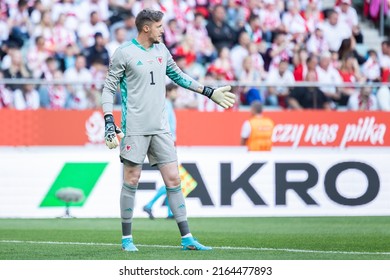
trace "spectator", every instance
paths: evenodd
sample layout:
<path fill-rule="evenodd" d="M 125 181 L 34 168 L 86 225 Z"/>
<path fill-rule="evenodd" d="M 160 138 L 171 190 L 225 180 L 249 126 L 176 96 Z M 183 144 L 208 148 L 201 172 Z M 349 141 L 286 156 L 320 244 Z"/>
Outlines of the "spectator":
<path fill-rule="evenodd" d="M 66 88 L 74 101 L 71 106 L 71 109 L 87 109 L 87 95 L 89 94 L 90 86 L 88 85 L 84 85 L 81 83 L 90 83 L 94 80 L 90 72 L 86 67 L 86 58 L 80 54 L 76 56 L 75 66 L 66 70 L 64 73 L 64 80 L 68 82 L 77 83 L 73 85 L 70 85 Z"/>
<path fill-rule="evenodd" d="M 90 47 L 95 43 L 94 38 L 95 34 L 97 33 L 101 33 L 104 40 L 104 45 L 109 39 L 109 31 L 107 25 L 103 22 L 101 20 L 99 16 L 98 12 L 94 11 L 92 12 L 91 12 L 89 21 L 81 23 L 81 24 L 78 30 L 77 34 L 81 44 L 82 48 L 86 48 Z"/>
<path fill-rule="evenodd" d="M 208 38 L 209 38 L 208 35 L 206 27 L 206 21 L 204 15 L 201 13 L 196 13 L 194 17 L 194 20 L 188 23 L 186 27 L 186 33 L 191 35 L 195 40 L 198 44 L 196 44 L 196 48 L 201 48 L 200 46 L 202 46 L 204 41 Z M 196 49 L 197 52 L 200 49 Z"/>
<path fill-rule="evenodd" d="M 244 122 L 241 129 L 241 146 L 247 146 L 248 151 L 272 151 L 272 137 L 275 124 L 271 118 L 263 116 L 263 107 L 261 102 L 256 101 L 251 104 L 250 111 L 251 115 L 249 119 Z"/>
<path fill-rule="evenodd" d="M 302 16 L 305 20 L 307 28 L 307 30 L 309 34 L 313 34 L 318 27 L 323 23 L 324 19 L 324 13 L 320 10 L 319 5 L 323 1 L 311 0 L 304 0 L 308 2 L 306 6 L 302 12 Z"/>
<path fill-rule="evenodd" d="M 76 59 L 76 55 L 79 54 L 79 50 L 76 44 L 70 44 L 66 46 L 63 56 L 59 59 L 61 72 L 62 71 L 64 72 L 68 69 L 74 67 Z"/>
<path fill-rule="evenodd" d="M 189 92 L 185 89 L 180 87 L 178 87 L 177 92 L 177 96 L 174 103 L 175 108 L 182 109 L 196 109 L 198 106 L 197 94 L 195 93 Z M 187 64 L 186 59 L 184 56 L 175 56 L 174 59 L 176 62 L 177 66 L 181 69 L 187 74 L 191 76 L 193 76 L 188 69 L 189 68 L 185 65 Z"/>
<path fill-rule="evenodd" d="M 328 97 L 316 86 L 312 85 L 308 87 L 295 87 L 291 92 L 288 97 L 288 102 L 289 108 L 296 110 L 307 109 L 322 109 L 331 110 L 331 99 Z M 309 70 L 305 77 L 305 81 L 313 84 L 318 82 L 316 70 Z"/>
<path fill-rule="evenodd" d="M 9 108 L 13 108 L 13 96 L 12 92 L 8 89 L 6 88 L 4 84 L 0 83 L 0 109 Z M 0 80 L 3 79 L 3 74 L 0 70 Z"/>
<path fill-rule="evenodd" d="M 17 41 L 19 47 L 22 47 L 26 41 L 30 38 L 31 24 L 29 20 L 28 8 L 28 4 L 27 0 L 18 0 L 16 8 L 12 8 L 9 10 L 8 25 L 11 30 L 11 35 L 16 43 Z"/>
<path fill-rule="evenodd" d="M 53 4 L 52 11 L 52 18 L 53 22 L 57 22 L 61 14 L 64 14 L 66 17 L 64 26 L 69 30 L 75 32 L 77 31 L 81 22 L 81 20 L 77 12 L 78 8 L 74 0 L 61 0 Z"/>
<path fill-rule="evenodd" d="M 52 84 L 47 87 L 49 99 L 49 108 L 52 109 L 64 109 L 66 106 L 67 100 L 69 96 L 69 94 L 65 86 L 61 84 Z M 63 73 L 59 70 L 55 70 L 53 75 L 53 79 L 59 81 L 63 80 Z"/>
<path fill-rule="evenodd" d="M 388 86 L 382 85 L 378 90 L 376 94 L 378 102 L 378 106 L 380 110 L 386 111 L 390 111 L 390 87 Z M 387 82 L 390 83 L 390 75 Z"/>
<path fill-rule="evenodd" d="M 103 84 L 98 81 L 103 81 L 107 74 L 108 67 L 105 65 L 101 59 L 97 59 L 92 62 L 92 64 L 90 68 L 90 72 L 96 82 L 92 84 L 90 92 L 89 90 L 87 96 L 88 104 L 88 108 L 97 108 L 101 105 L 100 101 L 101 93 L 103 86 Z"/>
<path fill-rule="evenodd" d="M 109 54 L 109 57 L 111 57 L 117 48 L 125 42 L 126 36 L 126 32 L 125 28 L 121 27 L 120 27 L 115 30 L 115 35 L 114 39 L 109 42 L 106 46 L 106 48 Z"/>
<path fill-rule="evenodd" d="M 252 62 L 252 67 L 253 65 L 254 70 L 259 72 L 261 80 L 264 80 L 267 76 L 268 73 L 265 71 L 264 66 L 264 61 L 262 55 L 261 55 L 259 50 L 261 45 L 257 43 L 253 42 L 251 42 L 248 47 L 248 54 L 251 58 Z"/>
<path fill-rule="evenodd" d="M 203 48 L 198 52 L 197 53 L 197 62 L 203 65 L 207 65 L 211 63 L 217 58 L 218 54 L 217 55 L 217 50 L 208 36 L 204 42 Z"/>
<path fill-rule="evenodd" d="M 161 10 L 162 8 L 160 1 L 161 0 L 144 0 L 140 1 L 134 1 L 131 10 L 132 14 L 137 15 L 140 11 L 144 9 Z M 167 16 L 165 19 L 169 19 Z M 170 8 L 169 6 L 168 8 Z M 171 16 L 170 18 L 172 18 Z M 165 7 L 164 8 L 165 10 Z"/>
<path fill-rule="evenodd" d="M 247 21 L 246 18 L 246 11 L 243 4 L 242 0 L 228 0 L 227 3 L 226 11 L 227 17 L 226 17 L 228 25 L 237 32 L 242 29 Z"/>
<path fill-rule="evenodd" d="M 235 31 L 227 24 L 226 19 L 226 13 L 225 9 L 223 5 L 216 5 L 212 12 L 212 16 L 209 20 L 206 26 L 207 32 L 210 37 L 212 42 L 216 48 L 218 50 L 225 46 L 231 48 L 235 44 L 237 40 L 237 36 Z"/>
<path fill-rule="evenodd" d="M 351 6 L 352 2 L 351 0 L 341 0 L 339 5 L 335 7 L 335 11 L 339 14 L 339 20 L 343 22 L 348 25 L 352 32 L 352 34 L 355 39 L 357 43 L 363 43 L 363 35 L 360 30 L 359 25 L 358 16 L 355 8 Z"/>
<path fill-rule="evenodd" d="M 283 31 L 283 28 L 280 16 L 280 14 L 276 6 L 275 0 L 264 0 L 265 8 L 260 10 L 259 15 L 260 19 L 260 23 L 263 34 L 263 38 L 269 43 L 273 41 L 273 38 L 275 34 L 280 32 Z"/>
<path fill-rule="evenodd" d="M 185 34 L 190 34 L 196 43 L 194 45 L 194 49 L 196 53 L 197 57 L 197 62 L 203 64 L 209 63 L 213 61 L 217 56 L 217 52 L 208 35 L 204 16 L 200 13 L 196 13 L 193 21 L 188 23 Z"/>
<path fill-rule="evenodd" d="M 318 65 L 318 57 L 315 55 L 309 55 L 306 59 L 306 61 L 304 61 L 294 69 L 294 75 L 295 81 L 304 81 L 309 71 L 314 71 L 316 74 L 316 82 L 318 79 L 317 69 Z"/>
<path fill-rule="evenodd" d="M 381 80 L 381 69 L 380 64 L 378 60 L 378 55 L 376 51 L 372 49 L 367 52 L 368 56 L 368 58 L 364 64 L 362 66 L 362 73 L 367 80 L 367 82 L 380 82 Z"/>
<path fill-rule="evenodd" d="M 356 47 L 356 42 L 354 37 L 352 35 L 350 38 L 346 38 L 342 40 L 340 47 L 338 51 L 338 56 L 339 60 L 342 60 L 347 57 L 352 56 L 356 58 L 359 65 L 361 65 L 365 62 L 366 58 L 362 56 L 357 52 Z"/>
<path fill-rule="evenodd" d="M 366 110 L 371 111 L 378 110 L 378 102 L 376 97 L 373 93 L 373 91 L 371 87 L 361 87 L 359 91 L 352 94 L 348 100 L 348 102 L 347 106 L 349 110 L 358 111 Z"/>
<path fill-rule="evenodd" d="M 45 47 L 45 40 L 42 36 L 38 36 L 35 40 L 35 45 L 32 45 L 29 49 L 27 53 L 27 62 L 28 60 L 27 66 L 32 75 L 33 78 L 38 78 L 42 76 L 43 70 L 44 65 L 46 60 L 52 54 Z"/>
<path fill-rule="evenodd" d="M 321 28 L 323 29 L 325 39 L 328 44 L 331 51 L 337 51 L 340 49 L 341 43 L 343 39 L 350 38 L 352 34 L 351 30 L 349 26 L 343 22 L 339 20 L 339 16 L 337 12 L 333 10 L 328 11 L 328 17 L 326 21 L 322 24 Z"/>
<path fill-rule="evenodd" d="M 108 20 L 111 26 L 115 25 L 117 23 L 122 21 L 128 14 L 132 14 L 131 11 L 133 4 L 134 6 L 134 1 L 122 0 L 109 0 L 108 3 L 109 10 L 110 16 Z M 115 31 L 115 29 L 111 30 L 110 30 L 111 36 L 112 38 L 113 32 L 111 32 L 111 31 Z"/>
<path fill-rule="evenodd" d="M 234 71 L 232 62 L 231 57 L 231 51 L 226 47 L 222 47 L 224 48 L 220 49 L 218 56 L 212 64 L 212 68 L 213 67 L 216 69 L 221 69 L 230 77 L 234 77 Z"/>
<path fill-rule="evenodd" d="M 242 65 L 242 70 L 238 79 L 240 83 L 254 84 L 255 83 L 261 81 L 261 76 L 260 72 L 256 70 L 253 66 L 253 61 L 250 56 L 246 56 L 242 62 L 243 66 Z M 257 86 L 251 85 L 246 85 L 241 90 L 241 96 L 240 98 L 244 105 L 249 105 L 256 100 L 262 102 L 264 101 L 261 95 L 260 91 Z"/>
<path fill-rule="evenodd" d="M 75 32 L 66 27 L 65 22 L 66 24 L 66 15 L 62 13 L 58 16 L 58 18 L 53 29 L 53 32 L 52 41 L 55 48 L 55 51 L 58 56 L 61 57 L 63 56 L 68 45 L 75 45 L 76 43 L 76 39 Z"/>
<path fill-rule="evenodd" d="M 326 52 L 321 54 L 319 62 L 319 66 L 317 67 L 318 81 L 320 83 L 326 84 L 325 86 L 321 86 L 320 90 L 328 97 L 334 100 L 338 100 L 340 96 L 338 91 L 337 86 L 341 84 L 343 80 L 342 79 L 338 70 L 333 67 L 331 63 L 331 52 Z"/>
<path fill-rule="evenodd" d="M 82 0 L 84 1 L 79 1 L 78 7 L 77 7 L 76 11 L 78 11 L 78 18 L 79 18 L 81 22 L 86 22 L 89 20 L 88 15 L 89 15 L 93 12 L 97 13 L 102 22 L 106 22 L 107 21 L 109 16 L 108 5 L 108 0 Z"/>
<path fill-rule="evenodd" d="M 11 65 L 11 59 L 13 52 L 18 51 L 20 51 L 20 49 L 18 45 L 13 41 L 7 40 L 9 41 L 4 42 L 1 46 L 0 52 L 2 61 L 1 59 L 0 63 L 1 65 L 1 70 L 5 70 L 9 68 Z"/>
<path fill-rule="evenodd" d="M 53 57 L 48 57 L 43 65 L 42 69 L 43 71 L 41 76 L 40 77 L 41 79 L 45 79 L 47 81 L 52 81 L 56 79 L 55 75 L 59 68 L 59 65 L 57 60 Z M 41 84 L 37 89 L 39 94 L 40 103 L 40 107 L 43 108 L 50 108 L 51 104 L 51 102 L 49 94 L 49 90 L 50 86 L 45 84 Z M 57 75 L 57 78 L 59 78 L 59 75 Z"/>
<path fill-rule="evenodd" d="M 341 67 L 339 71 L 341 77 L 344 83 L 362 83 L 366 80 L 362 74 L 361 74 L 359 66 L 357 60 L 352 56 L 350 56 L 343 59 Z M 339 99 L 337 101 L 338 105 L 341 106 L 347 106 L 349 97 L 357 92 L 357 89 L 354 87 L 344 87 L 340 89 L 341 94 Z"/>
<path fill-rule="evenodd" d="M 381 66 L 382 76 L 382 81 L 384 82 L 389 80 L 390 76 L 390 40 L 383 40 L 381 44 L 381 51 L 379 54 L 379 61 Z"/>
<path fill-rule="evenodd" d="M 53 57 L 48 57 L 43 64 L 42 69 L 43 69 L 42 74 L 39 78 L 44 79 L 48 81 L 51 81 L 55 79 L 54 76 L 55 73 L 58 69 L 59 71 L 59 64 L 57 60 Z"/>
<path fill-rule="evenodd" d="M 196 44 L 193 38 L 190 34 L 186 34 L 183 38 L 172 52 L 174 56 L 175 55 L 185 57 L 186 64 L 185 62 L 186 69 L 187 68 L 195 62 L 197 57 L 196 58 L 195 45 Z"/>
<path fill-rule="evenodd" d="M 242 70 L 242 63 L 244 58 L 248 56 L 249 53 L 248 48 L 251 41 L 249 36 L 247 32 L 244 31 L 239 34 L 238 44 L 237 44 L 232 48 L 230 53 L 231 57 L 231 60 L 234 71 L 235 77 L 239 77 Z"/>
<path fill-rule="evenodd" d="M 8 40 L 9 36 L 9 27 L 7 22 L 7 18 L 6 14 L 0 12 L 0 46 L 5 42 Z"/>
<path fill-rule="evenodd" d="M 11 60 L 11 64 L 9 68 L 3 71 L 4 78 L 13 79 L 29 78 L 31 77 L 30 73 L 27 69 L 23 60 L 22 54 L 20 50 L 15 50 L 10 54 Z M 6 87 L 12 91 L 14 91 L 17 89 L 22 89 L 22 85 L 18 84 L 7 84 Z"/>
<path fill-rule="evenodd" d="M 176 19 L 173 18 L 168 21 L 167 26 L 164 31 L 164 42 L 168 49 L 172 51 L 182 40 L 183 38 L 183 30 L 180 28 Z"/>
<path fill-rule="evenodd" d="M 102 61 L 108 68 L 110 56 L 106 48 L 105 47 L 105 41 L 102 34 L 99 32 L 97 32 L 94 37 L 95 39 L 95 44 L 88 48 L 86 48 L 83 52 L 83 54 L 86 58 L 87 64 L 87 68 L 90 68 L 93 62 L 97 60 Z"/>
<path fill-rule="evenodd" d="M 250 38 L 251 42 L 258 43 L 262 42 L 263 38 L 262 39 L 263 35 L 262 33 L 260 19 L 258 15 L 252 13 L 249 18 L 247 23 L 244 26 L 239 33 L 241 33 L 241 31 L 243 31 L 247 32 Z"/>
<path fill-rule="evenodd" d="M 39 24 L 35 25 L 33 30 L 32 31 L 32 40 L 34 40 L 38 37 L 42 37 L 46 43 L 46 47 L 49 48 L 48 44 L 52 43 L 52 38 L 54 34 L 53 25 L 53 23 L 51 17 L 50 11 L 43 11 Z M 53 47 L 50 48 L 53 49 Z"/>
<path fill-rule="evenodd" d="M 115 23 L 110 26 L 110 37 L 113 38 L 115 33 L 116 28 L 124 28 L 126 32 L 125 41 L 130 41 L 137 36 L 137 30 L 135 24 L 135 17 L 131 12 L 127 11 L 124 15 L 124 19 Z"/>
<path fill-rule="evenodd" d="M 293 55 L 291 47 L 291 43 L 287 37 L 285 33 L 279 33 L 274 36 L 274 41 L 270 48 L 267 49 L 265 54 L 264 57 L 264 66 L 265 70 L 269 72 L 274 69 L 278 69 L 278 64 L 279 66 L 280 61 L 284 60 L 289 62 L 291 59 Z"/>
<path fill-rule="evenodd" d="M 175 18 L 177 22 L 179 29 L 183 31 L 186 27 L 187 23 L 193 21 L 194 17 L 194 13 L 191 5 L 194 5 L 192 1 L 182 0 L 158 0 L 160 1 L 156 1 L 159 6 L 160 10 L 164 11 L 166 19 L 167 20 L 169 20 Z"/>
<path fill-rule="evenodd" d="M 341 66 L 341 61 L 340 61 L 338 52 L 334 51 L 330 51 L 331 61 L 330 63 L 333 68 L 339 70 Z"/>
<path fill-rule="evenodd" d="M 287 107 L 286 101 L 286 97 L 289 95 L 290 89 L 289 87 L 283 86 L 283 84 L 291 84 L 295 82 L 294 76 L 292 72 L 287 68 L 289 68 L 289 64 L 287 60 L 282 60 L 279 64 L 277 69 L 272 69 L 269 73 L 267 79 L 267 83 L 271 83 L 274 85 L 268 87 L 267 90 L 266 104 L 273 106 L 279 106 L 283 108 Z M 280 84 L 280 86 L 276 85 Z"/>
<path fill-rule="evenodd" d="M 35 90 L 34 85 L 29 84 L 25 84 L 19 88 L 16 89 L 13 94 L 14 96 L 14 108 L 18 110 L 23 110 L 30 109 L 34 110 L 38 109 L 40 105 L 39 96 L 38 92 Z"/>
<path fill-rule="evenodd" d="M 36 0 L 33 5 L 31 13 L 28 14 L 30 14 L 30 18 L 31 24 L 36 25 L 37 25 L 40 23 L 42 16 L 43 13 L 44 15 L 44 12 L 49 10 L 49 6 L 43 4 L 41 0 Z"/>
<path fill-rule="evenodd" d="M 246 0 L 247 15 L 251 13 L 259 17 L 260 11 L 263 7 L 263 5 L 262 1 L 254 0 Z"/>
<path fill-rule="evenodd" d="M 326 40 L 325 40 L 323 31 L 319 25 L 315 29 L 314 33 L 312 33 L 306 43 L 307 51 L 312 54 L 319 55 L 322 53 L 329 51 L 329 46 Z"/>
<path fill-rule="evenodd" d="M 289 34 L 293 36 L 294 39 L 297 39 L 299 37 L 304 38 L 307 31 L 306 27 L 306 23 L 304 19 L 299 12 L 300 12 L 300 8 L 299 3 L 293 1 L 289 1 L 287 5 L 288 9 L 287 12 L 283 13 L 282 18 L 283 29 Z"/>
<path fill-rule="evenodd" d="M 306 48 L 300 48 L 300 49 L 294 52 L 292 61 L 293 63 L 294 70 L 293 71 L 294 77 L 296 81 L 303 81 L 305 76 L 303 73 L 305 67 L 306 69 L 307 67 L 307 60 L 309 56 L 308 52 Z"/>

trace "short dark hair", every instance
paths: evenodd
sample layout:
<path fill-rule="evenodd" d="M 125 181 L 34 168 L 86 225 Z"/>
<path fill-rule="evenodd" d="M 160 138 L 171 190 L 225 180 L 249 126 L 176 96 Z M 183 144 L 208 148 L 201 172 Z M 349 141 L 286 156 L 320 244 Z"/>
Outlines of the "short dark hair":
<path fill-rule="evenodd" d="M 169 92 L 173 90 L 178 88 L 178 86 L 177 85 L 173 83 L 170 83 L 166 85 L 166 91 Z"/>
<path fill-rule="evenodd" d="M 368 55 L 373 55 L 373 54 L 377 55 L 377 51 L 373 49 L 369 49 L 367 52 Z"/>
<path fill-rule="evenodd" d="M 381 45 L 385 45 L 390 46 L 390 39 L 388 40 L 386 40 L 382 41 Z"/>
<path fill-rule="evenodd" d="M 263 106 L 261 102 L 256 100 L 252 102 L 251 105 L 252 110 L 257 114 L 258 114 L 262 113 L 263 109 Z"/>
<path fill-rule="evenodd" d="M 157 11 L 149 9 L 145 9 L 138 13 L 135 22 L 138 32 L 139 32 L 142 30 L 143 26 L 149 24 L 153 22 L 158 22 L 162 19 L 164 14 L 160 11 Z"/>

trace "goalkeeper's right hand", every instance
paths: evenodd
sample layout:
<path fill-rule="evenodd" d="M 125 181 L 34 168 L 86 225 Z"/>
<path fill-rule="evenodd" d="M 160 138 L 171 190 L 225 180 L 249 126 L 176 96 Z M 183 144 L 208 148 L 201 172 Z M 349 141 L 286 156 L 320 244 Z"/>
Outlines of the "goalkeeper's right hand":
<path fill-rule="evenodd" d="M 113 115 L 111 114 L 107 114 L 104 116 L 105 124 L 105 142 L 106 146 L 111 149 L 115 148 L 119 146 L 119 141 L 117 137 L 117 134 L 120 138 L 124 138 L 124 133 L 115 125 Z"/>

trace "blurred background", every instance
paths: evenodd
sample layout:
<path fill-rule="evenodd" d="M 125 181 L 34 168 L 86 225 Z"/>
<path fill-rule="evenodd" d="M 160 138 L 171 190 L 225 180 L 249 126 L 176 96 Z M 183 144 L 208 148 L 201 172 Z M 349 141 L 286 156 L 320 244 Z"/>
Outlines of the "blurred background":
<path fill-rule="evenodd" d="M 173 103 L 177 120 L 177 146 L 179 159 L 198 185 L 187 197 L 191 216 L 390 215 L 389 137 L 390 114 L 390 1 L 312 0 L 187 0 L 61 0 L 1 0 L 0 5 L 0 217 L 55 217 L 63 215 L 65 203 L 55 195 L 61 189 L 70 187 L 82 190 L 82 200 L 71 202 L 71 213 L 78 217 L 119 217 L 117 206 L 121 184 L 121 168 L 117 151 L 110 151 L 104 145 L 104 122 L 100 106 L 100 96 L 110 57 L 119 45 L 136 37 L 135 17 L 144 7 L 164 11 L 164 42 L 183 71 L 206 85 L 213 86 L 231 84 L 237 99 L 235 107 L 224 111 L 206 98 L 179 87 Z M 252 102 L 261 102 L 264 114 L 274 122 L 271 151 L 250 152 L 241 142 L 243 125 L 251 116 Z M 157 171 L 150 168 L 146 162 L 142 176 L 135 215 L 146 217 L 142 207 L 163 183 Z M 120 120 L 121 96 L 119 90 L 116 99 L 116 120 Z M 165 207 L 162 202 L 154 211 L 156 217 L 165 216 Z"/>

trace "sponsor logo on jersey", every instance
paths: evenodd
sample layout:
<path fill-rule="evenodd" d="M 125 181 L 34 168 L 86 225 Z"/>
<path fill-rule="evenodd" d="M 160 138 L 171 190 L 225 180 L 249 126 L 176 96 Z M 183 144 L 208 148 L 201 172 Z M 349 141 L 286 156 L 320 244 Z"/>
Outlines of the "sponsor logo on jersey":
<path fill-rule="evenodd" d="M 151 64 L 155 61 L 153 60 L 147 60 L 148 63 Z"/>

